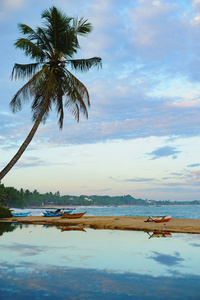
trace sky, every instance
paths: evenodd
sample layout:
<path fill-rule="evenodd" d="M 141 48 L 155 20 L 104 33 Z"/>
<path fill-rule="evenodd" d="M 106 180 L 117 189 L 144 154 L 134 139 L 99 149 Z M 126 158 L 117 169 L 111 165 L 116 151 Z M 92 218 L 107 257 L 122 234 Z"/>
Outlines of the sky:
<path fill-rule="evenodd" d="M 92 23 L 93 31 L 87 38 L 80 38 L 81 49 L 75 58 L 88 58 L 97 56 L 102 58 L 102 69 L 92 68 L 85 74 L 76 72 L 75 76 L 87 86 L 90 96 L 91 105 L 88 120 L 81 116 L 79 124 L 66 109 L 63 130 L 59 130 L 57 115 L 53 109 L 45 124 L 41 124 L 31 143 L 19 161 L 1 181 L 6 186 L 13 186 L 18 189 L 37 190 L 42 193 L 59 191 L 61 195 L 104 195 L 117 196 L 129 194 L 135 198 L 178 201 L 187 201 L 200 199 L 200 59 L 200 0 L 89 0 L 0 0 L 1 7 L 0 16 L 0 30 L 1 42 L 0 53 L 1 61 L 0 84 L 0 166 L 2 170 L 17 151 L 32 127 L 30 102 L 25 103 L 21 111 L 13 114 L 10 109 L 9 104 L 13 96 L 26 81 L 12 81 L 10 76 L 15 63 L 28 63 L 23 51 L 14 48 L 14 42 L 21 36 L 17 24 L 24 23 L 32 27 L 41 26 L 41 11 L 54 5 L 71 17 L 84 17 Z"/>

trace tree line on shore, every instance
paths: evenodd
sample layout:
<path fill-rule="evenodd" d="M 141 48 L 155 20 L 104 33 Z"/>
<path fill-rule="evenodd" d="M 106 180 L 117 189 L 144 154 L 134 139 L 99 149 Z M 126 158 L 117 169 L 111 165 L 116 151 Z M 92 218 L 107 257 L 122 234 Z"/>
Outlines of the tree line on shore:
<path fill-rule="evenodd" d="M 186 201 L 179 201 L 161 200 L 157 201 L 153 200 L 141 199 L 142 198 L 136 199 L 130 195 L 116 196 L 109 196 L 107 195 L 103 196 L 93 195 L 89 196 L 85 195 L 76 196 L 70 195 L 65 195 L 61 196 L 58 190 L 56 193 L 48 192 L 43 194 L 39 193 L 36 189 L 33 191 L 26 190 L 22 188 L 19 190 L 13 187 L 5 187 L 4 184 L 0 184 L 0 205 L 7 207 L 12 207 L 21 208 L 33 206 L 89 206 L 102 206 L 135 205 L 143 206 L 154 205 L 200 205 L 200 200 Z"/>

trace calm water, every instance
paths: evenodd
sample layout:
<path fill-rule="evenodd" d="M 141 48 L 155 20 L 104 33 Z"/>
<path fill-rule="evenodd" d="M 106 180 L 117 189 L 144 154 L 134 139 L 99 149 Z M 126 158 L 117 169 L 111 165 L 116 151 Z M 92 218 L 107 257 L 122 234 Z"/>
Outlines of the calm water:
<path fill-rule="evenodd" d="M 166 236 L 157 237 L 151 233 L 139 232 L 83 229 L 63 227 L 47 227 L 40 225 L 25 225 L 5 223 L 0 223 L 0 299 L 47 299 L 149 299 L 200 299 L 200 235 L 174 234 Z"/>
<path fill-rule="evenodd" d="M 141 216 L 141 217 L 157 215 L 171 215 L 173 219 L 174 218 L 185 218 L 200 219 L 200 205 L 198 206 L 162 206 L 158 207 L 154 206 L 139 206 L 117 207 L 80 207 L 76 209 L 76 212 L 80 212 L 87 211 L 87 215 L 92 216 Z M 36 216 L 41 215 L 42 215 L 42 211 L 45 211 L 45 209 L 31 209 L 33 210 L 28 209 L 24 210 L 14 209 L 16 211 L 31 211 L 31 214 Z"/>

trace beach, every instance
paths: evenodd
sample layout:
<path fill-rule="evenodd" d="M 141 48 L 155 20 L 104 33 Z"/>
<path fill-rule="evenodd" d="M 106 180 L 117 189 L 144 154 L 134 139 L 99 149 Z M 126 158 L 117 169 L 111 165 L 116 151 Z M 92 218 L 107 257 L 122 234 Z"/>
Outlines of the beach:
<path fill-rule="evenodd" d="M 13 217 L 4 219 L 0 219 L 0 222 L 6 222 L 28 224 L 48 225 L 50 226 L 67 227 L 76 229 L 85 228 L 101 229 L 122 230 L 131 230 L 135 231 L 156 232 L 186 233 L 193 234 L 200 234 L 200 219 L 184 219 L 172 218 L 170 221 L 161 223 L 149 222 L 145 222 L 147 219 L 147 217 L 132 217 L 110 216 L 84 216 L 78 219 L 70 219 L 59 217 L 28 216 L 26 217 Z"/>

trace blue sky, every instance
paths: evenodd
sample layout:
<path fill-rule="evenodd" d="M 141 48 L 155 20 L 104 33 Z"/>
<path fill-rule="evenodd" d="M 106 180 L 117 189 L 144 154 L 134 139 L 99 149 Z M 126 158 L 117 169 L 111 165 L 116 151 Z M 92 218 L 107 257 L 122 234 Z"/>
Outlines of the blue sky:
<path fill-rule="evenodd" d="M 78 124 L 66 110 L 63 131 L 59 130 L 56 115 L 53 110 L 45 125 L 41 124 L 33 140 L 22 157 L 13 169 L 1 180 L 5 185 L 32 190 L 37 189 L 40 193 L 60 191 L 61 195 L 67 194 L 76 195 L 84 194 L 91 195 L 123 195 L 130 194 L 134 197 L 148 199 L 192 200 L 199 199 L 200 173 L 200 38 L 200 1 L 146 0 L 125 1 L 119 0 L 55 0 L 1 0 L 0 25 L 1 42 L 0 105 L 0 167 L 2 168 L 8 163 L 28 134 L 32 126 L 29 101 L 21 111 L 13 115 L 8 105 L 12 97 L 25 82 L 21 81 L 11 81 L 10 77 L 14 63 L 27 63 L 22 51 L 16 50 L 13 45 L 20 34 L 16 25 L 20 22 L 29 25 L 35 29 L 37 25 L 41 25 L 41 12 L 53 5 L 62 10 L 70 17 L 83 16 L 93 24 L 93 32 L 86 38 L 80 38 L 81 50 L 76 57 L 87 58 L 99 55 L 103 61 L 103 68 L 99 70 L 93 69 L 84 74 L 74 73 L 88 88 L 91 101 L 88 121 L 83 116 Z"/>

